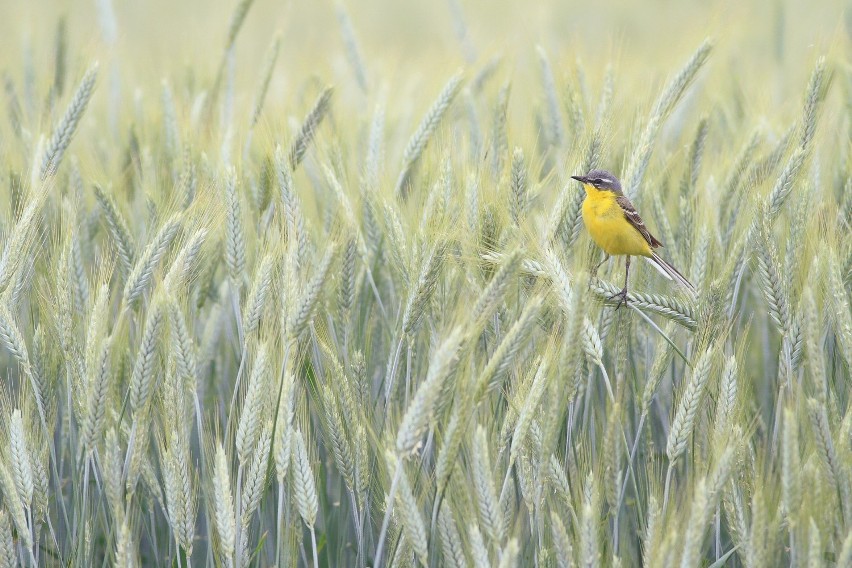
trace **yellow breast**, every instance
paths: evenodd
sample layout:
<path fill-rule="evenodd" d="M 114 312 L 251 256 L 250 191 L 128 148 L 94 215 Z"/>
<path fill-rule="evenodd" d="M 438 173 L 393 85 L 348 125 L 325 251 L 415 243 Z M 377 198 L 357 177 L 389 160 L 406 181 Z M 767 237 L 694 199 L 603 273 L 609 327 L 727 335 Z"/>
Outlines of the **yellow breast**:
<path fill-rule="evenodd" d="M 583 203 L 582 214 L 585 225 L 590 235 L 597 245 L 609 255 L 633 255 L 651 257 L 652 250 L 642 235 L 625 219 L 623 211 L 616 201 L 616 195 L 609 191 L 600 191 L 593 187 L 586 185 L 586 197 Z"/>

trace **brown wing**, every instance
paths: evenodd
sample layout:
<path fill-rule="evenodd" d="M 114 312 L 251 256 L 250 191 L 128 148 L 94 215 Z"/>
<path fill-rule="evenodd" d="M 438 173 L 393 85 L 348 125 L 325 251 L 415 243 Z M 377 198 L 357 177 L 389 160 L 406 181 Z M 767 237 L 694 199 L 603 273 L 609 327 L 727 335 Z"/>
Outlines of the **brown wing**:
<path fill-rule="evenodd" d="M 652 235 L 645 225 L 642 219 L 629 199 L 625 196 L 617 196 L 616 201 L 624 213 L 625 219 L 642 235 L 652 248 L 663 247 L 662 243 Z"/>

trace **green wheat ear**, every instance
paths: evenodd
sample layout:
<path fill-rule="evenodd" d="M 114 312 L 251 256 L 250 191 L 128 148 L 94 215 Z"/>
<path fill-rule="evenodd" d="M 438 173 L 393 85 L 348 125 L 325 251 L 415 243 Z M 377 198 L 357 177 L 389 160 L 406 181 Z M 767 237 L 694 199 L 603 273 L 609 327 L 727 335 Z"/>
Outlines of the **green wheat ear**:
<path fill-rule="evenodd" d="M 849 158 L 852 99 L 847 52 L 814 53 L 813 36 L 838 28 L 834 13 L 782 3 L 731 5 L 723 26 L 698 2 L 656 12 L 637 2 L 583 10 L 550 0 L 528 4 L 449 1 L 399 9 L 386 2 L 283 3 L 236 0 L 135 13 L 126 1 L 98 0 L 95 20 L 77 9 L 58 14 L 40 3 L 6 3 L 13 36 L 2 49 L 0 149 L 0 568 L 23 566 L 450 566 L 852 566 L 852 398 L 852 181 Z M 621 172 L 626 193 L 670 260 L 697 286 L 696 298 L 685 296 L 641 263 L 631 264 L 628 305 L 617 307 L 624 258 L 603 262 L 584 224 L 585 189 L 570 177 L 595 169 Z M 701 40 L 694 23 L 720 41 Z"/>
<path fill-rule="evenodd" d="M 44 151 L 40 171 L 40 178 L 43 180 L 55 174 L 62 159 L 68 147 L 92 95 L 98 72 L 98 66 L 96 62 L 85 74 L 63 117 L 57 125 Z"/>

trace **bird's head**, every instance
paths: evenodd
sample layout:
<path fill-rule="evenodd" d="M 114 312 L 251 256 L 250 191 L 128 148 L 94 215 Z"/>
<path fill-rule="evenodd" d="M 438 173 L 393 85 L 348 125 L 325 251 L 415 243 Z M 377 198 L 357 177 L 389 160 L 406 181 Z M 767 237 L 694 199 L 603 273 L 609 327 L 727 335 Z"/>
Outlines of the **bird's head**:
<path fill-rule="evenodd" d="M 622 190 L 621 185 L 617 177 L 608 171 L 595 169 L 590 171 L 584 176 L 570 176 L 574 179 L 581 182 L 584 186 L 587 192 L 594 191 L 609 191 L 622 196 Z"/>

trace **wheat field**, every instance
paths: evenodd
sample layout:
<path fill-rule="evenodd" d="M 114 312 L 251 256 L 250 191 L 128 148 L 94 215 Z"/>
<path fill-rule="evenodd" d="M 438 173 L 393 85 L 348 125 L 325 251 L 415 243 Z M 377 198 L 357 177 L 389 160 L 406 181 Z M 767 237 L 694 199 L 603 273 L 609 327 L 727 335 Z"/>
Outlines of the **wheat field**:
<path fill-rule="evenodd" d="M 444 566 L 457 567 L 684 566 L 852 566 L 852 4 L 836 1 L 522 3 L 451 0 L 424 4 L 376 0 L 306 3 L 260 0 L 17 3 L 0 1 L 0 99 L 0 566 Z M 570 178 L 596 167 L 612 170 L 664 248 L 660 252 L 697 286 L 695 297 L 635 261 L 627 306 L 610 297 L 623 286 L 624 259 L 603 260 L 582 226 L 583 187 Z"/>

